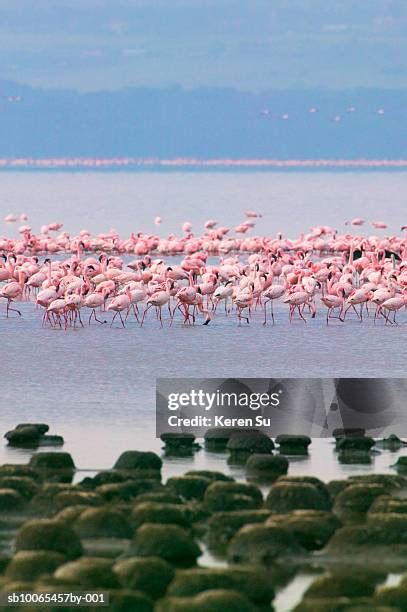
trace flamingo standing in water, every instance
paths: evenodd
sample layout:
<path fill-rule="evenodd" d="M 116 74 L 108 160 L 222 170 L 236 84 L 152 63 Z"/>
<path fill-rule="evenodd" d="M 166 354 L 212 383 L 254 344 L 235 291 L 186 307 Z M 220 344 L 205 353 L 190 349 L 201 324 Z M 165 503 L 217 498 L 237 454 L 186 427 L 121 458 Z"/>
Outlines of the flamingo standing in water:
<path fill-rule="evenodd" d="M 283 296 L 285 292 L 285 287 L 282 285 L 271 285 L 264 291 L 263 296 L 265 298 L 264 307 L 264 320 L 263 325 L 266 325 L 267 321 L 267 304 L 270 303 L 270 311 L 273 323 L 275 323 L 273 307 L 274 300 L 279 298 Z"/>
<path fill-rule="evenodd" d="M 123 328 L 125 327 L 125 323 L 122 317 L 122 312 L 126 311 L 130 308 L 131 302 L 131 294 L 129 289 L 127 287 L 125 293 L 119 295 L 112 300 L 107 307 L 106 310 L 111 310 L 115 311 L 115 315 L 114 315 L 110 326 L 112 326 L 117 315 L 119 315 Z"/>
<path fill-rule="evenodd" d="M 20 317 L 23 314 L 17 309 L 11 307 L 10 303 L 18 299 L 23 295 L 25 279 L 25 275 L 21 270 L 19 273 L 19 281 L 11 281 L 6 284 L 0 291 L 0 297 L 7 299 L 6 313 L 7 319 L 9 315 L 9 311 L 17 312 Z"/>

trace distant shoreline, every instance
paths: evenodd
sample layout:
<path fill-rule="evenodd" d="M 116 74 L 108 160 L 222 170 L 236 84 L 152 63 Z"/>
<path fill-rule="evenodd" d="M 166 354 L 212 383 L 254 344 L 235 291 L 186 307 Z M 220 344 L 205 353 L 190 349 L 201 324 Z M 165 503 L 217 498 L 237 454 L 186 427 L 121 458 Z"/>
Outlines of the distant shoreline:
<path fill-rule="evenodd" d="M 60 170 L 64 171 L 103 170 L 145 170 L 149 171 L 166 170 L 271 170 L 400 170 L 407 170 L 407 159 L 248 159 L 229 159 L 225 158 L 213 159 L 176 158 L 169 159 L 121 157 L 103 158 L 90 157 L 52 158 L 37 158 L 26 157 L 22 158 L 0 158 L 0 170 Z"/>

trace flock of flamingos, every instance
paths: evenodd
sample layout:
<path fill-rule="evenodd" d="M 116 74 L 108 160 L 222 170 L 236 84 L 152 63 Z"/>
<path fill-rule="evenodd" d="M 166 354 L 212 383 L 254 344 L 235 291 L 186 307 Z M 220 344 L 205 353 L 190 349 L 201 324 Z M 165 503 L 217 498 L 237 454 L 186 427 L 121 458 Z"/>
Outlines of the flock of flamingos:
<path fill-rule="evenodd" d="M 190 222 L 183 223 L 181 236 L 171 235 L 165 238 L 139 232 L 123 239 L 114 231 L 94 236 L 84 229 L 74 236 L 63 230 L 63 223 L 51 223 L 42 227 L 38 235 L 27 224 L 27 215 L 4 217 L 6 223 L 23 222 L 18 238 L 0 237 L 0 296 L 4 301 L 4 316 L 22 317 L 17 303 L 24 301 L 33 303 L 41 313 L 43 326 L 66 328 L 83 326 L 84 312 L 89 325 L 119 322 L 124 328 L 129 317 L 135 317 L 141 327 L 154 314 L 157 326 L 163 326 L 163 317 L 171 326 L 175 320 L 191 326 L 199 319 L 205 326 L 218 317 L 236 316 L 239 325 L 244 321 L 248 323 L 256 310 L 262 311 L 262 324 L 275 323 L 274 302 L 286 304 L 289 321 L 319 317 L 322 311 L 328 325 L 334 319 L 340 324 L 351 318 L 361 321 L 369 317 L 376 323 L 397 325 L 397 313 L 407 306 L 407 226 L 403 226 L 399 236 L 357 236 L 339 232 L 327 226 L 317 226 L 293 240 L 281 236 L 247 235 L 261 215 L 247 210 L 245 220 L 232 230 L 208 219 L 201 235 L 194 235 Z M 382 234 L 387 225 L 377 220 L 371 225 Z M 362 219 L 352 219 L 347 225 L 360 226 L 366 222 Z M 154 222 L 160 224 L 160 216 Z"/>

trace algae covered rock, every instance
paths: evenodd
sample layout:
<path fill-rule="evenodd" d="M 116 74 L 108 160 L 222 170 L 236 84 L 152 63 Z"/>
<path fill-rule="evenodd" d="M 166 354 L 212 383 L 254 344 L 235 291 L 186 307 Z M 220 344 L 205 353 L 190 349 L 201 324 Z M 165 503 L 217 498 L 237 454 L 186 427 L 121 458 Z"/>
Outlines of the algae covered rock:
<path fill-rule="evenodd" d="M 107 507 L 99 507 L 97 508 L 89 508 L 82 511 L 77 518 L 74 524 L 75 531 L 83 538 L 130 538 L 134 530 L 129 521 L 123 513 L 113 508 Z"/>
<path fill-rule="evenodd" d="M 205 591 L 217 589 L 237 591 L 243 594 L 250 600 L 257 605 L 270 606 L 270 602 L 274 597 L 274 590 L 270 583 L 270 579 L 268 573 L 262 568 L 250 566 L 230 566 L 226 568 L 197 568 L 177 571 L 175 578 L 171 583 L 167 592 L 168 596 L 185 597 L 194 596 Z"/>
<path fill-rule="evenodd" d="M 229 440 L 232 434 L 238 432 L 238 430 L 231 428 L 209 428 L 205 433 L 204 438 L 205 446 L 206 450 L 214 452 L 222 452 L 226 451 L 226 447 Z"/>
<path fill-rule="evenodd" d="M 336 446 L 337 451 L 362 451 L 366 452 L 370 451 L 375 444 L 375 440 L 373 438 L 365 436 L 345 436 L 337 439 Z"/>
<path fill-rule="evenodd" d="M 194 475 L 184 476 L 180 476 L 169 478 L 166 484 L 168 490 L 173 491 L 182 498 L 186 500 L 191 500 L 193 499 L 202 500 L 205 494 L 206 489 L 211 483 L 211 479 L 203 476 Z"/>
<path fill-rule="evenodd" d="M 388 495 L 384 495 L 376 498 L 371 505 L 369 509 L 369 515 L 379 513 L 394 513 L 407 514 L 407 499 L 400 498 L 394 497 Z"/>
<path fill-rule="evenodd" d="M 74 559 L 78 557 L 82 554 L 82 546 L 79 537 L 69 526 L 50 519 L 36 519 L 27 522 L 21 527 L 16 536 L 15 547 L 16 551 L 25 550 L 42 550 L 53 551 L 65 555 L 67 559 Z"/>
<path fill-rule="evenodd" d="M 232 454 L 247 453 L 247 454 L 254 453 L 271 453 L 274 448 L 274 444 L 270 437 L 259 431 L 240 431 L 231 434 L 226 446 L 227 450 Z"/>
<path fill-rule="evenodd" d="M 58 452 L 37 452 L 30 458 L 29 466 L 38 471 L 40 471 L 44 478 L 64 482 L 71 482 L 75 470 L 75 466 L 72 458 L 70 454 L 65 452 Z"/>
<path fill-rule="evenodd" d="M 295 435 L 283 434 L 276 437 L 276 442 L 279 446 L 279 451 L 281 454 L 296 455 L 308 455 L 308 448 L 311 443 L 311 438 L 305 435 Z"/>
<path fill-rule="evenodd" d="M 19 425 L 14 429 L 7 432 L 4 437 L 6 438 L 10 446 L 25 447 L 25 446 L 32 447 L 38 446 L 42 434 L 35 425 L 25 424 L 27 425 Z"/>
<path fill-rule="evenodd" d="M 323 548 L 338 528 L 343 525 L 336 515 L 328 511 L 306 510 L 296 510 L 287 514 L 273 515 L 266 521 L 266 525 L 278 524 L 284 527 L 290 531 L 301 546 L 308 550 L 319 550 Z"/>
<path fill-rule="evenodd" d="M 82 557 L 79 559 L 62 565 L 55 571 L 54 576 L 56 580 L 60 583 L 76 585 L 80 585 L 86 588 L 102 588 L 106 589 L 115 588 L 119 586 L 117 577 L 112 568 L 112 561 L 108 559 L 92 557 Z"/>
<path fill-rule="evenodd" d="M 65 556 L 59 553 L 45 550 L 39 550 L 37 551 L 20 551 L 15 554 L 7 567 L 6 576 L 10 579 L 16 581 L 34 581 L 43 574 L 51 574 L 61 565 L 66 561 Z"/>
<path fill-rule="evenodd" d="M 175 572 L 172 566 L 162 558 L 156 557 L 130 557 L 130 558 L 118 560 L 115 564 L 113 568 L 122 586 L 129 589 L 142 591 L 154 600 L 164 595 L 168 586 L 173 579 Z"/>
<path fill-rule="evenodd" d="M 309 586 L 304 595 L 305 598 L 328 598 L 347 597 L 351 598 L 360 597 L 368 597 L 374 594 L 375 584 L 364 575 L 360 575 L 356 572 L 347 572 L 328 574 L 319 577 Z"/>
<path fill-rule="evenodd" d="M 248 459 L 245 466 L 246 472 L 248 479 L 253 479 L 265 482 L 272 482 L 281 476 L 287 474 L 289 463 L 287 459 L 283 456 L 278 455 L 260 454 L 252 454 Z"/>
<path fill-rule="evenodd" d="M 312 484 L 319 491 L 321 495 L 325 500 L 327 505 L 326 509 L 330 509 L 332 505 L 332 501 L 330 495 L 327 485 L 317 477 L 311 476 L 295 475 L 291 476 L 285 475 L 287 476 L 281 476 L 278 480 L 278 482 L 294 483 L 303 483 Z"/>
<path fill-rule="evenodd" d="M 386 490 L 383 486 L 374 484 L 351 484 L 338 494 L 335 499 L 334 510 L 337 514 L 345 520 L 357 520 L 368 511 L 375 499 L 384 494 Z"/>
<path fill-rule="evenodd" d="M 407 610 L 407 585 L 402 585 L 392 587 L 383 587 L 378 589 L 374 596 L 373 600 L 376 605 L 393 607 L 395 610 L 404 612 L 404 610 Z"/>
<path fill-rule="evenodd" d="M 202 552 L 190 533 L 178 525 L 170 525 L 148 524 L 142 525 L 136 532 L 132 544 L 131 551 L 135 556 L 146 557 L 157 556 L 162 558 L 175 565 L 189 566 L 194 564 L 196 560 Z"/>
<path fill-rule="evenodd" d="M 106 484 L 99 486 L 95 489 L 95 492 L 102 496 L 107 502 L 129 502 L 135 499 L 141 494 L 149 492 L 162 490 L 162 486 L 159 480 L 139 478 L 137 479 L 130 479 L 122 482 Z"/>
<path fill-rule="evenodd" d="M 94 506 L 101 506 L 104 502 L 103 497 L 94 492 L 86 491 L 82 491 L 79 489 L 71 489 L 69 490 L 63 490 L 57 493 L 55 497 L 55 506 L 57 510 L 61 510 L 66 507 L 75 505 Z"/>
<path fill-rule="evenodd" d="M 13 489 L 19 493 L 25 500 L 29 500 L 39 491 L 39 486 L 33 478 L 25 476 L 0 476 L 0 489 Z"/>
<path fill-rule="evenodd" d="M 194 597 L 167 597 L 158 601 L 155 608 L 155 612 L 258 612 L 258 608 L 253 604 L 242 594 L 234 591 L 220 590 L 213 590 L 211 591 L 206 591 Z"/>
<path fill-rule="evenodd" d="M 290 482 L 277 480 L 272 486 L 266 499 L 265 505 L 273 514 L 279 514 L 296 510 L 329 510 L 330 506 L 325 496 L 320 492 L 316 486 L 308 482 Z"/>
<path fill-rule="evenodd" d="M 26 504 L 26 500 L 18 491 L 13 488 L 0 488 L 0 513 L 4 512 L 5 513 L 19 511 L 23 509 Z"/>
<path fill-rule="evenodd" d="M 165 444 L 165 451 L 166 455 L 178 455 L 182 456 L 186 455 L 190 455 L 199 448 L 199 445 L 195 443 L 195 437 L 192 433 L 180 432 L 182 433 L 174 432 L 170 432 L 166 433 L 163 433 L 160 437 Z"/>
<path fill-rule="evenodd" d="M 135 590 L 115 590 L 111 592 L 110 597 L 109 612 L 153 612 L 153 602 L 144 594 Z"/>
<path fill-rule="evenodd" d="M 402 456 L 397 459 L 397 461 L 395 465 L 396 470 L 401 474 L 406 474 L 407 476 L 407 456 Z"/>
<path fill-rule="evenodd" d="M 114 465 L 114 469 L 119 470 L 161 470 L 162 464 L 161 458 L 155 452 L 145 451 L 129 450 L 122 453 Z"/>
<path fill-rule="evenodd" d="M 190 522 L 183 506 L 175 504 L 148 502 L 138 503 L 133 509 L 131 515 L 132 524 L 137 528 L 144 523 L 175 524 L 185 527 L 190 527 Z"/>
<path fill-rule="evenodd" d="M 260 523 L 264 523 L 270 515 L 269 510 L 260 509 L 256 510 L 235 511 L 225 512 L 214 512 L 208 521 L 207 540 L 209 548 L 216 552 L 222 553 L 226 551 L 227 545 L 232 538 L 244 525 Z"/>
<path fill-rule="evenodd" d="M 191 476 L 202 477 L 210 480 L 211 481 L 216 481 L 233 482 L 234 478 L 230 476 L 218 471 L 208 470 L 190 470 L 185 473 L 185 476 Z"/>
<path fill-rule="evenodd" d="M 218 482 L 211 483 L 206 490 L 204 498 L 204 505 L 210 512 L 246 510 L 257 509 L 262 505 L 263 499 L 260 489 L 254 485 L 250 484 L 231 482 Z"/>
<path fill-rule="evenodd" d="M 258 525 L 256 524 L 243 526 L 233 537 L 228 546 L 227 553 L 228 559 L 231 563 L 246 564 L 260 564 L 269 565 L 283 557 L 295 557 L 305 552 L 289 531 L 278 525 Z"/>

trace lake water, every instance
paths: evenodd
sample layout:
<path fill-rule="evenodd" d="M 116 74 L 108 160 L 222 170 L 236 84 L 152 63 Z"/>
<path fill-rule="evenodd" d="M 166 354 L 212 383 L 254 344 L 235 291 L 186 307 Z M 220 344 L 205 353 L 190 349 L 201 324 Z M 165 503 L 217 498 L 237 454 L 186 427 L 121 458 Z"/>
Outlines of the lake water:
<path fill-rule="evenodd" d="M 261 326 L 261 313 L 256 313 L 252 324 L 238 327 L 235 317 L 218 317 L 208 326 L 185 327 L 180 324 L 160 329 L 152 315 L 142 329 L 133 319 L 126 328 L 93 325 L 84 329 L 65 331 L 41 328 L 40 315 L 32 304 L 22 303 L 23 317 L 6 319 L 0 304 L 1 382 L 0 406 L 2 430 L 8 429 L 18 421 L 39 420 L 51 423 L 53 431 L 64 435 L 79 467 L 108 467 L 124 448 L 153 446 L 155 391 L 155 377 L 288 377 L 377 376 L 404 377 L 407 368 L 406 315 L 402 312 L 399 326 L 373 325 L 372 317 L 361 324 L 355 319 L 326 326 L 322 313 L 315 319 L 289 325 L 285 305 L 276 309 L 276 326 Z M 133 230 L 157 231 L 164 235 L 178 230 L 182 221 L 190 220 L 198 233 L 206 219 L 212 218 L 233 226 L 242 219 L 244 210 L 251 208 L 264 213 L 255 231 L 274 234 L 278 231 L 292 237 L 318 223 L 329 224 L 344 232 L 346 219 L 358 216 L 371 220 L 383 219 L 389 223 L 389 231 L 397 232 L 406 221 L 407 173 L 328 173 L 39 173 L 0 173 L 0 219 L 9 212 L 26 212 L 35 231 L 44 223 L 56 220 L 64 222 L 66 230 L 75 233 L 82 228 L 97 232 L 114 227 L 125 236 Z M 16 227 L 2 225 L 0 234 L 16 232 Z M 162 216 L 163 224 L 158 228 L 152 224 L 155 214 Z M 9 452 L 0 446 L 0 461 L 9 457 Z M 373 230 L 367 225 L 361 229 L 368 234 Z"/>
<path fill-rule="evenodd" d="M 50 424 L 52 433 L 64 435 L 66 451 L 71 452 L 78 468 L 77 481 L 90 472 L 111 467 L 122 451 L 135 448 L 160 451 L 161 442 L 155 439 L 155 377 L 405 377 L 407 367 L 406 314 L 401 312 L 400 326 L 373 325 L 372 316 L 361 324 L 355 319 L 327 326 L 321 312 L 316 319 L 289 324 L 285 306 L 276 306 L 276 326 L 261 326 L 261 313 L 255 313 L 252 323 L 238 328 L 235 316 L 219 316 L 208 326 L 185 327 L 180 323 L 161 329 L 151 315 L 143 329 L 132 319 L 126 329 L 97 325 L 69 331 L 41 328 L 41 316 L 32 303 L 21 304 L 23 318 L 5 318 L 3 303 L 0 307 L 0 425 L 3 432 L 21 421 L 43 421 Z M 125 235 L 138 230 L 161 233 L 178 232 L 182 221 L 191 221 L 197 234 L 206 220 L 212 217 L 232 227 L 242 220 L 244 210 L 251 208 L 264 213 L 255 231 L 292 237 L 316 224 L 327 224 L 345 232 L 344 221 L 355 216 L 386 221 L 393 234 L 406 222 L 407 173 L 314 173 L 0 173 L 0 219 L 10 212 L 26 212 L 35 231 L 44 223 L 62 221 L 66 230 L 76 234 L 82 227 L 96 233 L 113 227 Z M 308 457 L 290 461 L 289 474 L 312 474 L 326 480 L 359 473 L 392 472 L 398 453 L 383 452 L 374 456 L 371 465 L 339 465 L 331 440 L 314 440 Z M 191 459 L 165 459 L 163 477 L 193 469 L 221 469 L 243 479 L 243 470 L 226 466 L 225 455 L 200 451 Z M 289 610 L 310 580 L 301 576 L 278 603 L 277 610 Z M 27 462 L 31 451 L 12 449 L 0 444 L 0 462 Z M 0 226 L 0 234 L 16 234 L 16 226 Z M 368 224 L 358 231 L 368 235 L 374 231 Z M 159 229 L 153 223 L 156 214 L 164 220 Z"/>

